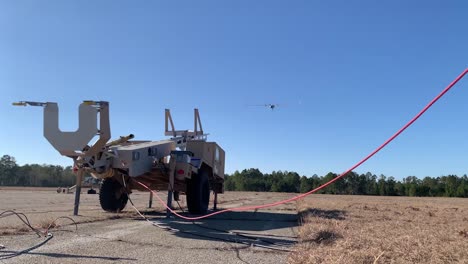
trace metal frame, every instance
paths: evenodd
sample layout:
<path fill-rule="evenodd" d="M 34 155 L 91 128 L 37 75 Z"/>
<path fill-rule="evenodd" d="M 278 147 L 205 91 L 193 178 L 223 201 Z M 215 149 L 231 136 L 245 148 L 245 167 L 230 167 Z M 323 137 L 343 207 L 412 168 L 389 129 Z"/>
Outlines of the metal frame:
<path fill-rule="evenodd" d="M 12 104 L 18 106 L 40 106 L 44 108 L 43 114 L 44 116 L 44 136 L 49 142 L 61 155 L 73 158 L 84 156 L 91 156 L 102 150 L 111 137 L 109 115 L 109 106 L 108 102 L 102 101 L 84 101 L 79 106 L 79 126 L 77 130 L 73 132 L 65 132 L 60 130 L 59 125 L 59 109 L 57 103 L 53 102 L 40 102 L 23 101 Z M 91 147 L 87 145 L 97 134 L 100 138 Z M 97 117 L 99 114 L 99 129 L 97 126 Z"/>
<path fill-rule="evenodd" d="M 113 177 L 116 169 L 129 169 L 127 177 L 135 177 L 142 173 L 149 173 L 148 168 L 154 169 L 154 163 L 150 163 L 150 167 L 143 165 L 143 170 L 135 175 L 131 175 L 130 166 L 115 166 L 114 162 L 122 162 L 128 153 L 133 154 L 151 146 L 155 144 L 170 144 L 172 150 L 169 154 L 167 148 L 158 148 L 157 154 L 162 149 L 161 154 L 153 161 L 165 163 L 163 160 L 165 155 L 172 155 L 163 174 L 168 178 L 168 189 L 167 206 L 172 208 L 173 195 L 181 190 L 175 184 L 177 160 L 174 156 L 173 148 L 186 152 L 187 142 L 195 141 L 201 144 L 200 140 L 206 144 L 208 134 L 204 133 L 198 109 L 194 109 L 194 130 L 176 130 L 169 109 L 165 109 L 165 135 L 173 137 L 168 140 L 156 141 L 128 141 L 134 137 L 132 134 L 109 142 L 111 137 L 109 115 L 109 103 L 104 101 L 84 101 L 79 106 L 79 128 L 73 132 L 64 132 L 59 129 L 59 109 L 56 102 L 41 102 L 21 101 L 12 105 L 25 106 L 40 106 L 44 108 L 44 136 L 55 149 L 62 155 L 72 158 L 74 162 L 74 169 L 76 176 L 76 182 L 74 208 L 74 215 L 78 215 L 82 182 L 85 173 L 89 173 L 93 176 L 99 178 Z M 139 163 L 129 161 L 125 163 L 137 166 L 141 166 L 140 158 L 136 159 L 131 159 Z M 147 206 L 152 207 L 153 196 L 151 192 Z M 95 136 L 99 136 L 96 142 L 90 146 L 90 142 Z M 217 194 L 215 190 L 215 200 L 214 209 L 216 209 L 217 201 Z M 191 174 L 199 169 L 191 166 Z M 167 216 L 172 215 L 167 209 Z M 118 161 L 112 158 L 119 157 Z M 98 125 L 98 115 L 99 117 L 99 128 Z M 123 186 L 127 187 L 123 181 Z M 154 155 L 148 154 L 148 157 Z"/>
<path fill-rule="evenodd" d="M 74 215 L 78 215 L 82 182 L 85 171 L 80 165 L 78 157 L 91 156 L 102 150 L 111 137 L 109 117 L 109 106 L 108 102 L 102 101 L 83 101 L 79 107 L 79 128 L 73 132 L 65 132 L 60 130 L 58 116 L 59 115 L 57 102 L 40 102 L 22 101 L 12 104 L 16 106 L 37 106 L 44 107 L 44 136 L 49 142 L 61 155 L 73 158 L 75 168 L 77 169 L 76 173 L 76 182 L 74 208 Z M 99 138 L 91 147 L 87 145 L 97 134 Z M 97 126 L 97 117 L 99 114 L 99 129 Z"/>
<path fill-rule="evenodd" d="M 169 109 L 165 109 L 165 136 L 172 136 L 171 140 L 175 141 L 178 148 L 185 151 L 186 142 L 190 140 L 197 140 L 206 141 L 208 134 L 204 134 L 199 113 L 199 111 L 196 107 L 194 110 L 194 131 L 186 130 L 176 130 L 173 122 L 171 114 Z M 171 128 L 169 131 L 169 123 Z"/>

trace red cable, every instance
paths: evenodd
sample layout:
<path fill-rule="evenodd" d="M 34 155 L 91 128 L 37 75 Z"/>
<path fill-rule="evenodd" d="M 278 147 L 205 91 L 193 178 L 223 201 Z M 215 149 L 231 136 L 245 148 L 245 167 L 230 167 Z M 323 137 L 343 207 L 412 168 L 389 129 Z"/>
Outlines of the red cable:
<path fill-rule="evenodd" d="M 430 102 L 412 119 L 398 131 L 380 146 L 367 156 L 363 159 L 347 170 L 338 176 L 324 184 L 306 193 L 298 195 L 288 199 L 262 205 L 252 206 L 248 206 L 226 209 L 219 211 L 214 212 L 206 215 L 195 217 L 187 217 L 179 214 L 167 206 L 163 200 L 159 196 L 156 192 L 152 190 L 148 187 L 140 182 L 135 180 L 139 184 L 153 193 L 161 203 L 165 207 L 175 215 L 181 218 L 188 220 L 197 220 L 205 218 L 219 214 L 231 211 L 237 211 L 252 210 L 275 206 L 283 204 L 297 200 L 309 195 L 322 189 L 328 186 L 338 180 L 346 176 L 350 172 L 365 162 L 373 156 L 392 141 L 411 125 L 423 114 L 437 101 L 446 93 L 461 79 L 468 73 L 468 67 L 464 71 Z"/>

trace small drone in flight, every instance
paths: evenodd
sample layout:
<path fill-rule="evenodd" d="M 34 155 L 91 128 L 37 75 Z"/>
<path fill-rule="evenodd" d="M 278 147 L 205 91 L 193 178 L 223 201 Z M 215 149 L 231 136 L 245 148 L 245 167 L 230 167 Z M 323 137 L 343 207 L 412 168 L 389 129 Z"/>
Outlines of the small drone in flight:
<path fill-rule="evenodd" d="M 272 110 L 273 110 L 280 105 L 276 104 L 266 104 L 263 106 L 270 108 Z"/>
<path fill-rule="evenodd" d="M 279 104 L 261 104 L 257 105 L 250 105 L 253 106 L 259 106 L 266 107 L 272 110 L 273 110 L 278 107 L 279 107 Z"/>

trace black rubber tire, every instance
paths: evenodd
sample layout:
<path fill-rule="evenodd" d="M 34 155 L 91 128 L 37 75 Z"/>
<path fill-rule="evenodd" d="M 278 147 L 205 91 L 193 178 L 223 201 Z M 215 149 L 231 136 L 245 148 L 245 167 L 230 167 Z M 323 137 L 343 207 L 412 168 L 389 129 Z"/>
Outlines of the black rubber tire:
<path fill-rule="evenodd" d="M 95 189 L 89 189 L 87 192 L 87 194 L 96 194 L 97 193 Z"/>
<path fill-rule="evenodd" d="M 117 181 L 111 178 L 106 178 L 102 183 L 100 189 L 99 196 L 100 204 L 103 210 L 110 212 L 119 212 L 124 209 L 126 205 L 128 200 L 128 196 L 123 190 L 124 187 Z"/>
<path fill-rule="evenodd" d="M 208 175 L 209 171 L 207 170 L 200 170 L 198 174 L 193 174 L 191 179 L 187 180 L 187 190 L 186 195 L 188 210 L 191 214 L 206 214 L 208 210 L 210 194 L 209 181 Z"/>

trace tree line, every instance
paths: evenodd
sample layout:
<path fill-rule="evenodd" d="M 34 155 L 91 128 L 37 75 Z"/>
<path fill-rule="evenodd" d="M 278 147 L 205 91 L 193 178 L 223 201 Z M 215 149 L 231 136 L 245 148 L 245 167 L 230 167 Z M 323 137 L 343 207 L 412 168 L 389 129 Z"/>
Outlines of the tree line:
<path fill-rule="evenodd" d="M 460 176 L 454 175 L 435 177 L 427 177 L 420 179 L 414 176 L 409 176 L 400 180 L 383 175 L 377 176 L 369 172 L 365 174 L 359 174 L 351 171 L 348 175 L 329 186 L 317 192 L 319 193 L 334 194 L 375 195 L 398 196 L 419 196 L 468 197 L 468 179 L 467 175 Z M 314 175 L 310 177 L 302 176 L 295 172 L 283 171 L 275 171 L 263 174 L 259 169 L 252 168 L 240 171 L 236 171 L 230 175 L 225 175 L 225 190 L 230 191 L 282 192 L 304 193 L 316 188 L 339 175 L 331 172 L 323 176 Z M 75 184 L 75 178 L 71 166 L 44 165 L 34 164 L 18 165 L 14 157 L 4 154 L 0 159 L 0 186 L 27 186 L 46 187 L 71 186 Z"/>
<path fill-rule="evenodd" d="M 350 172 L 346 176 L 316 193 L 329 194 L 372 195 L 398 196 L 461 197 L 468 197 L 468 178 L 466 174 L 460 177 L 456 175 L 449 175 L 437 177 L 424 177 L 422 180 L 414 176 L 409 176 L 401 180 L 397 180 L 393 177 L 387 177 L 384 175 L 377 176 L 369 172 L 365 174 L 359 174 L 355 172 Z M 233 174 L 225 176 L 225 190 L 230 191 L 282 192 L 289 192 L 304 193 L 316 188 L 338 176 L 338 174 L 331 172 L 323 176 L 314 175 L 310 177 L 302 176 L 295 172 L 283 171 L 276 171 L 264 174 L 256 168 L 250 168 L 240 172 L 236 170 Z"/>
<path fill-rule="evenodd" d="M 50 165 L 28 164 L 21 166 L 18 165 L 14 157 L 7 155 L 3 155 L 0 159 L 0 186 L 23 186 L 46 187 L 58 187 L 71 186 L 75 184 L 76 177 L 73 173 L 71 166 L 63 167 L 64 166 Z"/>

